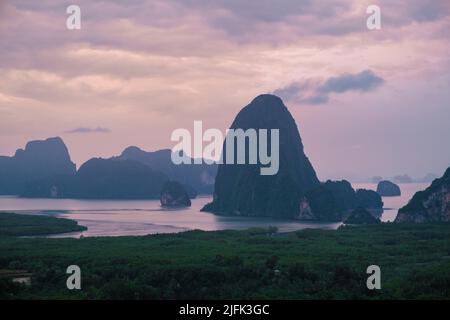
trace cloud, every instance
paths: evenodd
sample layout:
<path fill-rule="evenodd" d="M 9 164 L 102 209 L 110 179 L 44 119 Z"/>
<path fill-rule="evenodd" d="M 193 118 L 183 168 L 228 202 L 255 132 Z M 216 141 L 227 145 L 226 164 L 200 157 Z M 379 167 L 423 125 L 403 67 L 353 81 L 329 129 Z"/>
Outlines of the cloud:
<path fill-rule="evenodd" d="M 70 130 L 64 132 L 70 134 L 78 134 L 78 133 L 82 134 L 95 133 L 107 133 L 111 132 L 111 130 L 107 128 L 99 127 L 93 128 L 83 127 L 80 127 Z"/>
<path fill-rule="evenodd" d="M 330 98 L 330 94 L 334 93 L 338 94 L 351 91 L 362 92 L 368 92 L 374 90 L 383 84 L 385 80 L 370 70 L 365 70 L 355 74 L 346 73 L 335 77 L 331 77 L 324 81 L 320 81 L 311 79 L 300 82 L 294 82 L 282 88 L 275 90 L 274 93 L 286 100 L 301 104 L 311 104 L 313 105 L 324 104 L 328 102 Z"/>
<path fill-rule="evenodd" d="M 403 22 L 412 21 L 420 23 L 437 21 L 438 20 L 445 18 L 450 15 L 450 4 L 448 1 L 438 0 L 409 0 L 411 1 L 399 2 L 395 2 L 390 5 L 389 9 L 394 9 L 391 11 L 399 11 L 404 13 L 401 15 L 390 12 L 388 14 L 388 18 L 390 18 L 392 13 L 399 22 Z"/>
<path fill-rule="evenodd" d="M 339 93 L 350 91 L 359 91 L 363 92 L 373 90 L 385 81 L 380 77 L 370 70 L 365 70 L 356 74 L 346 74 L 336 77 L 329 78 L 319 89 L 319 91 L 326 94 L 334 92 Z"/>

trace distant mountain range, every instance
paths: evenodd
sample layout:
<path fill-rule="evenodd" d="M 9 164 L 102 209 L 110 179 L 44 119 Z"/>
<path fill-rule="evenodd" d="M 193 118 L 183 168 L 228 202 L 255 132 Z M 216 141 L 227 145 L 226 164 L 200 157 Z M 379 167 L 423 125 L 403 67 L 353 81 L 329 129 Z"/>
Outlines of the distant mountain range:
<path fill-rule="evenodd" d="M 125 149 L 120 156 L 111 158 L 114 160 L 131 160 L 139 162 L 146 165 L 155 170 L 162 172 L 167 175 L 170 180 L 174 180 L 186 185 L 192 186 L 199 194 L 211 194 L 213 190 L 215 178 L 217 170 L 217 165 L 205 165 L 207 164 L 195 165 L 185 164 L 175 165 L 171 160 L 171 155 L 172 151 L 169 149 L 165 149 L 153 152 L 147 152 L 142 150 L 137 147 L 132 146 Z"/>
<path fill-rule="evenodd" d="M 387 179 L 396 183 L 402 184 L 407 183 L 430 183 L 434 180 L 438 178 L 437 174 L 429 173 L 424 176 L 420 178 L 413 178 L 406 174 L 397 175 L 392 177 L 388 177 Z M 387 180 L 382 177 L 380 176 L 375 176 L 370 179 L 370 182 L 378 184 L 380 181 Z"/>
<path fill-rule="evenodd" d="M 85 199 L 158 199 L 163 185 L 168 179 L 163 173 L 153 170 L 147 166 L 138 162 L 126 160 L 122 161 L 118 161 L 96 158 L 88 161 L 82 165 L 75 175 L 63 175 L 51 176 L 38 180 L 33 183 L 27 185 L 21 196 L 26 197 L 78 198 Z"/>
<path fill-rule="evenodd" d="M 19 195 L 25 197 L 80 198 L 93 199 L 157 199 L 165 182 L 174 180 L 183 185 L 190 196 L 194 198 L 197 193 L 207 194 L 212 192 L 216 169 L 216 165 L 174 165 L 171 160 L 171 150 L 162 150 L 154 152 L 145 152 L 136 147 L 130 147 L 124 150 L 120 156 L 107 159 L 93 158 L 82 165 L 77 172 L 75 164 L 71 160 L 68 150 L 61 138 L 57 137 L 39 141 L 29 142 L 24 150 L 19 149 L 13 157 L 0 157 L 0 195 Z"/>
<path fill-rule="evenodd" d="M 73 176 L 76 172 L 76 166 L 71 160 L 68 150 L 61 138 L 56 137 L 41 141 L 32 141 L 28 143 L 24 149 L 18 149 L 13 157 L 0 156 L 0 194 L 7 195 L 17 195 L 22 193 L 27 185 L 31 184 L 37 180 L 48 177 L 60 175 L 67 176 Z"/>

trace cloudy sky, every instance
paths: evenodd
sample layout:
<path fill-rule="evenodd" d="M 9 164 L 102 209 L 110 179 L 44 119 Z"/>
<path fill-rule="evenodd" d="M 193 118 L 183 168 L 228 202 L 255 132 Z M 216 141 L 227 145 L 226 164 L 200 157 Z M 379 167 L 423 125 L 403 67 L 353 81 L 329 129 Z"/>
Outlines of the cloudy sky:
<path fill-rule="evenodd" d="M 429 172 L 441 174 L 450 164 L 450 2 L 446 0 L 389 0 L 384 1 L 338 0 L 110 0 L 104 1 L 78 0 L 0 1 L 0 155 L 11 155 L 29 140 L 60 136 L 64 139 L 77 166 L 93 156 L 109 157 L 121 152 L 126 146 L 135 145 L 147 150 L 173 147 L 169 134 L 176 128 L 193 129 L 193 120 L 203 120 L 204 126 L 226 130 L 240 109 L 260 93 L 276 93 L 282 97 L 296 120 L 308 155 L 321 179 L 332 178 L 361 179 L 375 175 L 388 176 L 406 173 L 419 178 Z M 371 3 L 381 7 L 382 30 L 368 30 L 366 9 Z M 72 3 L 81 7 L 81 30 L 68 30 L 66 9 Z"/>

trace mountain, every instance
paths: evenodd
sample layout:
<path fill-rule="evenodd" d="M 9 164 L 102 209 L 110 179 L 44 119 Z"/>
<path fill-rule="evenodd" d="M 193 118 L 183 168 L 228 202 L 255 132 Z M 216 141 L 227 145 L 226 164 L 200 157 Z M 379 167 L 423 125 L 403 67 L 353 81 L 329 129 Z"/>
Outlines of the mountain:
<path fill-rule="evenodd" d="M 343 221 L 346 216 L 355 208 L 361 208 L 366 209 L 378 214 L 382 211 L 383 203 L 380 196 L 375 191 L 363 189 L 354 190 L 349 182 L 345 180 L 339 181 L 333 181 L 329 180 L 307 191 L 301 201 L 300 210 L 299 214 L 297 218 L 301 220 L 306 220 L 329 221 L 338 222 Z"/>
<path fill-rule="evenodd" d="M 138 162 L 129 160 L 119 161 L 95 158 L 90 160 L 81 166 L 76 175 L 76 187 L 74 197 L 79 198 L 93 198 L 98 199 L 102 198 L 113 199 L 152 199 L 159 198 L 161 188 L 167 180 L 167 176 L 148 167 Z"/>
<path fill-rule="evenodd" d="M 177 166 L 172 164 L 170 150 L 163 150 L 152 153 L 145 152 L 135 147 L 127 148 L 120 157 L 108 159 L 93 158 L 85 163 L 76 172 L 76 166 L 71 160 L 68 150 L 61 138 L 57 137 L 39 141 L 32 141 L 27 144 L 24 150 L 18 149 L 13 157 L 0 157 L 0 194 L 20 195 L 24 197 L 80 198 L 91 199 L 159 199 L 163 184 L 171 178 L 180 182 L 187 191 L 190 198 L 195 198 L 197 192 L 206 192 L 212 189 L 216 167 L 206 165 L 183 165 Z"/>
<path fill-rule="evenodd" d="M 377 193 L 381 195 L 382 196 L 390 197 L 391 196 L 399 196 L 401 195 L 401 191 L 399 186 L 392 182 L 387 180 L 383 180 L 378 183 L 377 188 Z"/>
<path fill-rule="evenodd" d="M 169 177 L 170 180 L 175 180 L 183 184 L 191 187 L 201 194 L 211 194 L 213 190 L 215 176 L 217 169 L 217 165 L 197 164 L 186 164 L 174 165 L 171 159 L 171 150 L 167 149 L 151 152 L 144 151 L 137 147 L 132 146 L 125 149 L 120 156 L 112 158 L 118 160 L 133 160 L 146 165 L 156 171 L 160 171 Z"/>
<path fill-rule="evenodd" d="M 416 193 L 406 206 L 399 209 L 395 222 L 403 223 L 408 222 L 412 223 L 435 222 L 450 222 L 450 166 L 441 178 L 434 180 L 430 186 L 423 191 L 420 191 Z"/>
<path fill-rule="evenodd" d="M 362 189 L 357 189 L 356 192 L 356 207 L 361 207 L 367 209 L 377 210 L 381 215 L 383 208 L 384 204 L 380 195 L 376 192 L 372 190 Z"/>
<path fill-rule="evenodd" d="M 401 175 L 398 175 L 392 178 L 395 183 L 412 183 L 413 181 L 413 180 L 409 175 L 405 174 Z"/>
<path fill-rule="evenodd" d="M 295 121 L 281 99 L 273 95 L 264 94 L 257 97 L 239 112 L 230 128 L 235 129 L 279 129 L 279 171 L 274 175 L 261 175 L 260 168 L 264 166 L 259 162 L 255 164 L 220 164 L 218 170 L 215 182 L 213 202 L 206 205 L 202 210 L 220 214 L 250 216 L 266 216 L 290 218 L 296 218 L 299 212 L 301 198 L 307 190 L 319 185 L 319 181 L 311 164 L 305 154 L 299 132 Z M 224 159 L 226 159 L 226 147 L 228 137 L 224 143 L 223 151 Z M 248 155 L 248 144 L 246 144 L 246 154 Z"/>
<path fill-rule="evenodd" d="M 28 142 L 25 149 L 18 149 L 13 157 L 0 156 L 0 194 L 6 194 L 17 195 L 22 193 L 27 185 L 37 180 L 47 177 L 59 175 L 74 175 L 76 171 L 76 166 L 71 160 L 68 150 L 61 138 L 56 137 L 43 140 L 39 140 Z"/>
<path fill-rule="evenodd" d="M 168 179 L 164 174 L 153 170 L 147 166 L 135 161 L 127 160 L 113 160 L 109 159 L 93 158 L 82 165 L 75 175 L 57 175 L 41 179 L 30 185 L 26 189 L 21 195 L 25 197 L 43 197 L 66 198 L 93 199 L 159 199 L 162 187 Z"/>
<path fill-rule="evenodd" d="M 430 183 L 434 180 L 438 178 L 437 174 L 429 173 L 427 174 L 423 177 L 419 179 L 416 180 L 416 182 L 423 183 Z"/>
<path fill-rule="evenodd" d="M 384 177 L 378 176 L 373 176 L 370 180 L 371 182 L 377 184 L 384 179 L 382 178 Z"/>

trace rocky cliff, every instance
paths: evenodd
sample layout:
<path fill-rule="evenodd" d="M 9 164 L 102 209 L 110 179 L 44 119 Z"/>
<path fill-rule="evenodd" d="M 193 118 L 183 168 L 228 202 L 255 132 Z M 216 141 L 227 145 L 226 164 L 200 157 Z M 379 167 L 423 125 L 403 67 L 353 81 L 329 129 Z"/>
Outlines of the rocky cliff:
<path fill-rule="evenodd" d="M 375 191 L 363 189 L 354 190 L 349 182 L 345 180 L 337 181 L 328 180 L 318 186 L 307 191 L 302 199 L 299 214 L 297 219 L 302 220 L 333 221 L 338 222 L 346 218 L 354 208 L 364 208 L 375 214 L 382 214 L 383 203 L 380 196 Z"/>
<path fill-rule="evenodd" d="M 423 191 L 417 192 L 409 202 L 407 205 L 400 209 L 396 218 L 395 222 L 402 223 L 408 222 L 412 223 L 435 222 L 450 222 L 450 168 L 448 168 L 442 177 L 433 181 L 429 187 Z"/>
<path fill-rule="evenodd" d="M 298 216 L 302 197 L 307 190 L 319 185 L 315 171 L 305 154 L 299 132 L 295 121 L 281 99 L 272 95 L 260 95 L 240 111 L 230 128 L 243 130 L 252 129 L 279 129 L 279 171 L 274 175 L 261 175 L 260 169 L 262 164 L 220 164 L 215 181 L 214 197 L 213 202 L 205 206 L 202 210 L 222 214 L 248 216 L 265 216 L 294 218 Z M 227 154 L 224 142 L 223 155 Z M 248 145 L 246 145 L 246 154 L 248 154 Z"/>

